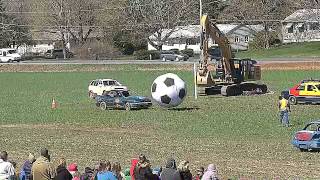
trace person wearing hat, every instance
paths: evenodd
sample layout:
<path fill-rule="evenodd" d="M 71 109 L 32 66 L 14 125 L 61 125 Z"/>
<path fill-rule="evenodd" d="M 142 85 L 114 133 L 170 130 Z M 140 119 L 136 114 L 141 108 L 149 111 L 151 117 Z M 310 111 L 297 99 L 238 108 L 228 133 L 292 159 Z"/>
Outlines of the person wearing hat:
<path fill-rule="evenodd" d="M 52 180 L 56 175 L 56 171 L 53 165 L 50 161 L 50 156 L 48 150 L 45 148 L 40 150 L 40 157 L 36 159 L 32 166 L 31 172 L 33 179 L 34 180 Z"/>
<path fill-rule="evenodd" d="M 56 170 L 57 172 L 57 176 L 55 176 L 54 180 L 72 180 L 73 177 L 69 171 L 67 170 L 66 165 L 66 160 L 63 158 L 62 157 L 59 161 L 59 164 Z"/>
<path fill-rule="evenodd" d="M 22 180 L 32 180 L 31 171 L 32 165 L 35 161 L 36 160 L 34 155 L 33 153 L 29 153 L 28 159 L 25 161 L 20 171 L 19 179 Z"/>

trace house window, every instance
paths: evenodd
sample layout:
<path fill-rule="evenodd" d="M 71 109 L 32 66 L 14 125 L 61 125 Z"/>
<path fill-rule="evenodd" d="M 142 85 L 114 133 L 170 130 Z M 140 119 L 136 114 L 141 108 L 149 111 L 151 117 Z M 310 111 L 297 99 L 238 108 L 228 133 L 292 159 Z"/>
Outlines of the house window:
<path fill-rule="evenodd" d="M 288 33 L 293 33 L 293 26 L 289 26 L 291 27 L 288 27 L 287 31 L 288 29 Z"/>
<path fill-rule="evenodd" d="M 237 36 L 235 36 L 235 40 L 233 40 L 237 43 L 240 42 L 240 38 Z"/>
<path fill-rule="evenodd" d="M 247 34 L 245 37 L 245 42 L 249 42 L 249 36 Z"/>
<path fill-rule="evenodd" d="M 319 30 L 320 28 L 319 27 L 319 23 L 310 23 L 310 28 L 308 29 L 313 30 Z"/>
<path fill-rule="evenodd" d="M 300 33 L 303 32 L 304 32 L 305 28 L 304 24 L 302 23 L 298 24 L 297 26 Z"/>

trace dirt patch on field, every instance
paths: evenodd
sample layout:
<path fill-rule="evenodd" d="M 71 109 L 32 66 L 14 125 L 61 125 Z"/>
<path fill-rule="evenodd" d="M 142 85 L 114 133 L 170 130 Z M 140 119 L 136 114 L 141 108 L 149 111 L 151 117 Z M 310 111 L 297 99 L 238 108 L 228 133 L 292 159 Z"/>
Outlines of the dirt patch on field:
<path fill-rule="evenodd" d="M 40 65 L 16 64 L 2 64 L 0 67 L 0 72 L 89 72 L 112 71 L 128 71 L 132 70 L 143 71 L 193 71 L 193 64 L 180 64 L 172 65 L 174 64 L 162 65 L 157 64 L 135 65 L 57 65 L 51 64 L 53 65 L 47 65 L 49 64 L 44 65 L 38 64 Z M 261 64 L 262 70 L 320 70 L 320 62 L 290 62 L 276 63 L 272 62 L 268 63 L 269 62 L 265 62 Z M 208 69 L 215 69 L 211 64 Z"/>
<path fill-rule="evenodd" d="M 266 63 L 261 65 L 263 71 L 264 70 L 320 70 L 320 62 L 285 62 L 283 63 Z"/>

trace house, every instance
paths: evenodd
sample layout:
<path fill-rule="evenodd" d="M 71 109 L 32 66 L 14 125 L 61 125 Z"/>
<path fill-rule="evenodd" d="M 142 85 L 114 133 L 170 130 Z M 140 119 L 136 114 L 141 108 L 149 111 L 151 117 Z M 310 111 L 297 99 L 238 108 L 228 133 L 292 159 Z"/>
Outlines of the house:
<path fill-rule="evenodd" d="M 177 49 L 182 50 L 188 48 L 193 49 L 195 53 L 200 53 L 200 43 L 201 25 L 189 25 L 187 26 L 182 26 L 176 27 L 174 31 L 164 43 L 162 47 L 163 50 Z M 249 47 L 249 42 L 254 39 L 256 33 L 264 29 L 262 25 L 256 25 L 222 24 L 217 24 L 217 26 L 221 32 L 225 34 L 229 41 L 232 49 L 237 50 L 247 50 Z M 165 36 L 165 35 L 172 31 L 172 29 L 163 29 L 161 36 L 162 40 Z M 155 33 L 148 38 L 157 44 L 156 39 L 157 39 Z M 148 50 L 155 50 L 155 48 L 148 42 Z M 213 42 L 209 42 L 209 46 L 218 46 Z"/>
<path fill-rule="evenodd" d="M 289 16 L 285 18 L 282 22 L 282 38 L 283 43 L 302 42 L 320 41 L 320 24 L 319 26 L 320 20 L 320 9 L 300 9 L 295 12 Z"/>

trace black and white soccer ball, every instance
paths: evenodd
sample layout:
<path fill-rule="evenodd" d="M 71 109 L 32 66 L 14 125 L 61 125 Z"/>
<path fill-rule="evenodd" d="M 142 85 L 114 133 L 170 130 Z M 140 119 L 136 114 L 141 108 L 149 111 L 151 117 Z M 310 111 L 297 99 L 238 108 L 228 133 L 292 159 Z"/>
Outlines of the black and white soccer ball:
<path fill-rule="evenodd" d="M 168 108 L 175 107 L 181 104 L 186 96 L 187 92 L 186 85 L 184 81 L 175 74 L 170 73 L 159 76 L 155 79 L 151 87 L 152 98 L 157 102 L 160 106 Z"/>

